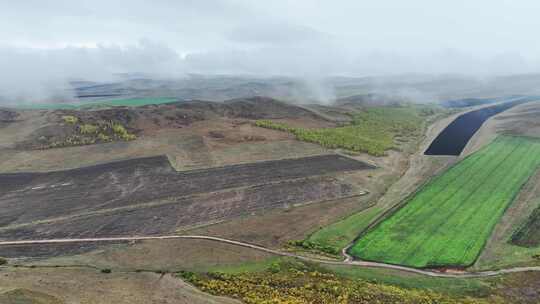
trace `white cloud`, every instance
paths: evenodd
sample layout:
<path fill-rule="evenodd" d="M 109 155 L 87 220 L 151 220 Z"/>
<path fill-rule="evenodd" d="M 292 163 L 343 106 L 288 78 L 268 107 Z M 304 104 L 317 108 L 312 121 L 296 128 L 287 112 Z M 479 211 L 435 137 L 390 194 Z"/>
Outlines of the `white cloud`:
<path fill-rule="evenodd" d="M 540 72 L 540 42 L 536 37 L 535 29 L 540 28 L 540 20 L 535 15 L 540 8 L 540 2 L 531 0 L 516 1 L 488 0 L 467 1 L 463 0 L 447 1 L 418 0 L 404 1 L 389 0 L 371 1 L 344 0 L 340 1 L 287 0 L 265 1 L 237 0 L 158 0 L 150 2 L 141 0 L 119 1 L 91 0 L 70 1 L 66 0 L 28 0 L 22 1 L 0 0 L 0 23 L 1 67 L 6 73 L 0 77 L 0 93 L 20 95 L 25 91 L 40 92 L 49 87 L 61 87 L 67 78 L 105 78 L 113 72 L 142 72 L 161 75 L 179 75 L 192 72 L 206 73 L 279 74 L 300 76 L 312 79 L 330 75 L 381 75 L 411 73 L 453 73 L 481 75 Z"/>

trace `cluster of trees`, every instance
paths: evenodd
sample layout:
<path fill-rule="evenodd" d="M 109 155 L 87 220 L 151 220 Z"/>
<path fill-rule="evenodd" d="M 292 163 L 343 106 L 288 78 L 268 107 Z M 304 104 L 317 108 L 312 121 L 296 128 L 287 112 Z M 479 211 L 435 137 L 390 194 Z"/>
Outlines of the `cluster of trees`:
<path fill-rule="evenodd" d="M 93 136 L 102 141 L 113 141 L 114 139 L 119 140 L 128 141 L 137 139 L 135 135 L 128 132 L 126 128 L 121 124 L 110 121 L 105 122 L 101 122 L 96 125 L 90 124 L 82 124 L 78 126 L 78 130 L 80 134 L 84 135 Z"/>
<path fill-rule="evenodd" d="M 451 304 L 456 303 L 488 303 L 481 300 L 451 297 L 438 293 L 425 290 L 404 289 L 399 287 L 340 277 L 332 273 L 322 270 L 317 270 L 298 262 L 283 263 L 272 265 L 267 272 L 232 274 L 217 273 L 197 274 L 189 272 L 182 272 L 177 275 L 190 282 L 202 290 L 212 294 L 237 298 L 248 304 L 287 303 L 296 304 L 319 303 L 443 303 Z"/>
<path fill-rule="evenodd" d="M 62 116 L 63 121 L 68 124 L 75 124 L 79 121 L 77 117 L 76 116 L 68 115 L 64 115 L 66 116 Z"/>
<path fill-rule="evenodd" d="M 395 148 L 395 136 L 412 136 L 417 135 L 424 120 L 422 116 L 426 115 L 421 108 L 413 107 L 376 107 L 364 110 L 353 115 L 353 120 L 351 125 L 342 127 L 313 129 L 297 128 L 280 123 L 273 122 L 269 120 L 260 120 L 255 122 L 256 126 L 282 131 L 288 132 L 295 135 L 298 140 L 320 144 L 324 147 L 332 149 L 340 148 L 357 152 L 364 152 L 376 156 L 380 156 L 384 155 L 386 150 Z"/>
<path fill-rule="evenodd" d="M 116 141 L 131 141 L 137 139 L 136 135 L 129 132 L 122 124 L 111 121 L 101 121 L 95 124 L 85 123 L 80 123 L 80 119 L 74 116 L 68 116 L 63 116 L 62 118 L 65 123 L 75 125 L 77 133 L 66 137 L 61 140 L 51 142 L 43 147 L 43 149 L 64 147 L 86 145 Z"/>

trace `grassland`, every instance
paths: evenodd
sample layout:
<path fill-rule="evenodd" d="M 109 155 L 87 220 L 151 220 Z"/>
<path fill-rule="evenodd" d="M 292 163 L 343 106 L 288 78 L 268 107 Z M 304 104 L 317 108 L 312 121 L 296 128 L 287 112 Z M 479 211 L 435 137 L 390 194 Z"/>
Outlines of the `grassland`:
<path fill-rule="evenodd" d="M 384 155 L 386 150 L 398 147 L 397 142 L 399 138 L 415 136 L 419 134 L 426 117 L 435 113 L 435 109 L 413 106 L 404 106 L 400 107 L 379 107 L 367 108 L 360 112 L 354 114 L 351 125 L 341 127 L 331 128 L 308 129 L 292 127 L 282 123 L 275 122 L 268 120 L 260 120 L 256 122 L 256 126 L 288 132 L 294 134 L 298 140 L 315 143 L 331 149 L 340 148 L 357 152 L 364 152 L 376 156 L 380 156 Z"/>
<path fill-rule="evenodd" d="M 430 182 L 417 192 L 406 205 L 359 240 L 351 249 L 351 254 L 362 259 L 418 267 L 455 266 L 467 267 L 473 264 L 491 233 L 495 225 L 523 186 L 540 165 L 540 141 L 523 137 L 500 136 L 492 143 L 464 160 Z"/>
<path fill-rule="evenodd" d="M 351 215 L 331 225 L 323 227 L 312 234 L 305 240 L 297 244 L 307 249 L 312 249 L 335 255 L 339 254 L 343 248 L 347 246 L 351 241 L 355 239 L 357 235 L 367 227 L 374 217 L 381 213 L 383 209 L 375 206 Z"/>
<path fill-rule="evenodd" d="M 113 107 L 119 106 L 134 107 L 147 105 L 154 104 L 161 104 L 173 102 L 178 99 L 166 97 L 156 97 L 154 98 L 135 98 L 119 99 L 103 101 L 83 101 L 71 103 L 45 103 L 41 104 L 37 103 L 27 104 L 22 104 L 14 107 L 18 109 L 43 110 L 72 109 L 86 109 L 90 108 Z"/>
<path fill-rule="evenodd" d="M 25 289 L 18 288 L 1 293 L 0 291 L 0 303 L 7 304 L 32 303 L 47 304 L 62 304 L 63 302 L 57 298 L 46 294 Z"/>
<path fill-rule="evenodd" d="M 535 210 L 540 209 L 540 169 L 536 174 L 532 176 L 523 188 L 496 226 L 489 240 L 471 270 L 476 271 L 506 268 L 521 266 L 527 266 L 540 265 L 540 246 L 534 246 L 534 233 L 531 225 L 536 214 Z"/>
<path fill-rule="evenodd" d="M 531 248 L 540 246 L 540 207 L 537 207 L 533 212 L 522 227 L 514 233 L 511 239 L 512 243 L 524 247 Z"/>

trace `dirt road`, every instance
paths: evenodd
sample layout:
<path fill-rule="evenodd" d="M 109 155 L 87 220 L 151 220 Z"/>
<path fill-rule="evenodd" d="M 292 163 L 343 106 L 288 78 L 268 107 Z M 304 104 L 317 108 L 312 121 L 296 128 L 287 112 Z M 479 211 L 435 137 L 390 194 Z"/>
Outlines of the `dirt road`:
<path fill-rule="evenodd" d="M 90 238 L 70 239 L 55 239 L 33 240 L 9 241 L 0 241 L 0 246 L 17 245 L 31 245 L 48 244 L 71 243 L 111 242 L 126 241 L 160 240 L 173 239 L 197 239 L 214 241 L 244 247 L 269 253 L 277 255 L 295 258 L 306 261 L 330 265 L 340 265 L 362 267 L 383 268 L 408 272 L 432 277 L 451 278 L 473 278 L 494 276 L 511 273 L 536 271 L 540 271 L 540 266 L 532 267 L 517 267 L 490 271 L 472 272 L 448 273 L 431 270 L 419 269 L 382 263 L 363 261 L 354 261 L 351 256 L 344 253 L 345 257 L 345 261 L 336 261 L 307 257 L 288 252 L 271 249 L 256 245 L 217 237 L 196 235 L 166 235 L 164 236 L 143 236 L 121 237 Z"/>

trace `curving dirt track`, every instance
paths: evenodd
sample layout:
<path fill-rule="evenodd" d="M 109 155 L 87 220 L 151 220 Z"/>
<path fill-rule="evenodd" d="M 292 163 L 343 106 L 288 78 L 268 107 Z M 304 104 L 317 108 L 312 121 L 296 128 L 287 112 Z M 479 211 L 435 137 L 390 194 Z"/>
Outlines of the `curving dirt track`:
<path fill-rule="evenodd" d="M 122 241 L 166 240 L 167 239 L 192 239 L 209 240 L 248 248 L 282 256 L 295 258 L 306 261 L 330 265 L 342 265 L 362 267 L 383 268 L 402 271 L 434 277 L 445 278 L 471 278 L 488 277 L 512 273 L 540 271 L 540 266 L 524 267 L 517 267 L 488 271 L 472 272 L 446 273 L 432 270 L 420 269 L 396 265 L 382 263 L 362 261 L 353 261 L 352 258 L 345 253 L 345 261 L 334 261 L 308 257 L 292 253 L 275 250 L 260 246 L 243 242 L 210 236 L 192 235 L 165 235 L 163 236 L 141 236 L 119 237 L 93 238 L 69 239 L 28 240 L 12 241 L 0 241 L 0 246 L 21 245 L 35 245 L 48 244 L 71 243 L 117 242 Z"/>

